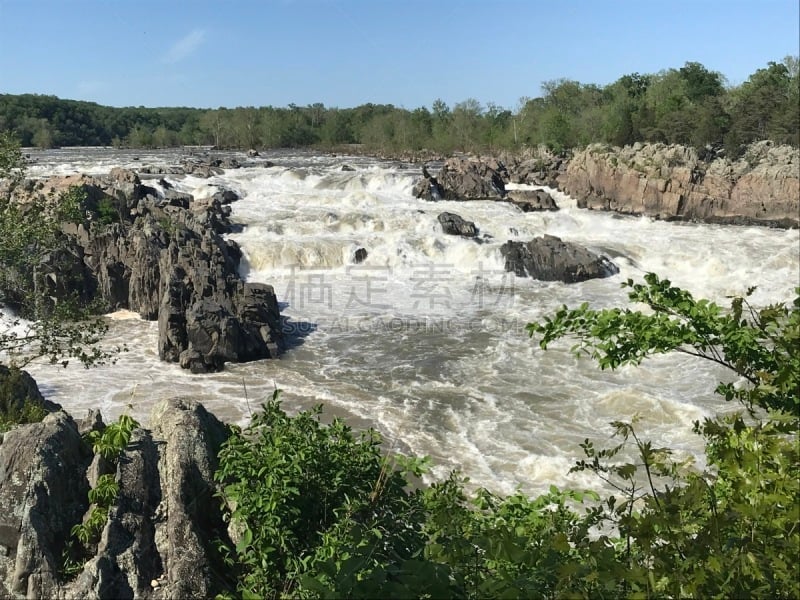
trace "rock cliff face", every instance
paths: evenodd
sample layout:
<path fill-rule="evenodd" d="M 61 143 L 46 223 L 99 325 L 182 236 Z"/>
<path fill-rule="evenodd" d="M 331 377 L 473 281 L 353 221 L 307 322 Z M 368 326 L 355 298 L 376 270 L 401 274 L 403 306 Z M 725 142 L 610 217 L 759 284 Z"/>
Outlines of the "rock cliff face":
<path fill-rule="evenodd" d="M 53 196 L 70 187 L 79 187 L 86 199 L 80 209 L 85 218 L 63 224 L 63 231 L 73 241 L 70 259 L 45 266 L 50 282 L 69 282 L 63 290 L 48 290 L 54 297 L 77 289 L 85 297 L 99 299 L 110 310 L 125 308 L 139 313 L 143 318 L 159 322 L 158 350 L 161 358 L 197 372 L 218 370 L 228 361 L 239 362 L 277 356 L 284 346 L 277 299 L 271 286 L 243 282 L 238 273 L 241 252 L 237 244 L 222 237 L 229 229 L 230 203 L 239 197 L 230 190 L 221 190 L 210 198 L 198 199 L 168 188 L 162 194 L 142 183 L 136 173 L 123 169 L 113 169 L 108 177 L 88 177 L 84 175 L 52 178 L 28 188 L 28 193 Z"/>
<path fill-rule="evenodd" d="M 577 199 L 579 207 L 676 220 L 691 220 L 720 223 L 797 227 L 800 220 L 800 152 L 795 148 L 774 145 L 769 142 L 760 142 L 750 146 L 742 159 L 732 162 L 724 158 L 700 158 L 694 149 L 680 146 L 666 146 L 662 144 L 638 144 L 620 149 L 601 145 L 593 145 L 574 155 L 558 179 L 559 187 Z"/>
<path fill-rule="evenodd" d="M 97 548 L 74 579 L 67 580 L 61 573 L 63 556 L 73 526 L 80 523 L 89 506 L 88 495 L 94 462 L 90 446 L 80 437 L 90 429 L 104 427 L 97 414 L 78 423 L 62 410 L 52 413 L 41 422 L 19 426 L 6 433 L 0 444 L 0 565 L 0 597 L 47 598 L 207 598 L 221 591 L 220 576 L 212 562 L 214 540 L 228 540 L 226 527 L 221 516 L 213 474 L 218 465 L 216 456 L 227 435 L 226 427 L 196 402 L 178 398 L 161 402 L 153 410 L 150 429 L 135 429 L 113 475 L 120 489 L 111 506 Z"/>

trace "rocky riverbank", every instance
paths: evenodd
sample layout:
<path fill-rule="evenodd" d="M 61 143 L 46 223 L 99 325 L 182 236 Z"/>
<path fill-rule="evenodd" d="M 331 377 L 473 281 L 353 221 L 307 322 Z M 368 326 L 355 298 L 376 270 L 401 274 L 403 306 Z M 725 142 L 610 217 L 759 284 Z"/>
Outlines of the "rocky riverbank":
<path fill-rule="evenodd" d="M 506 191 L 503 184 L 518 183 L 556 188 L 576 198 L 580 208 L 646 216 L 667 220 L 793 228 L 800 226 L 800 149 L 764 141 L 750 145 L 740 160 L 731 160 L 710 148 L 699 151 L 685 146 L 657 144 L 638 144 L 621 148 L 597 144 L 575 152 L 571 156 L 551 154 L 544 149 L 519 155 L 506 154 L 495 157 L 454 157 L 444 160 L 442 169 L 435 177 L 425 171 L 414 193 L 419 197 L 436 200 L 504 199 L 521 203 L 520 191 Z M 530 210 L 554 210 L 553 205 L 532 205 Z"/>

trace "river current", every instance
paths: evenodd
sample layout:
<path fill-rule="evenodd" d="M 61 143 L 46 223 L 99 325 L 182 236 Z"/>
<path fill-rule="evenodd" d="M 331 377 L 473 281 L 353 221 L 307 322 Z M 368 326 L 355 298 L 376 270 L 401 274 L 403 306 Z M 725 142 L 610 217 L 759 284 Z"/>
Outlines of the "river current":
<path fill-rule="evenodd" d="M 610 445 L 610 421 L 639 417 L 639 432 L 656 444 L 694 455 L 702 453 L 701 440 L 691 432 L 692 421 L 734 408 L 712 393 L 718 381 L 731 377 L 723 369 L 683 354 L 664 355 L 616 372 L 600 371 L 591 360 L 570 355 L 570 342 L 558 343 L 545 352 L 525 333 L 524 325 L 554 312 L 560 305 L 625 306 L 628 298 L 620 283 L 652 271 L 699 296 L 727 304 L 727 297 L 758 285 L 751 299 L 756 306 L 791 300 L 800 269 L 798 230 L 669 223 L 581 210 L 570 197 L 550 189 L 560 211 L 523 214 L 509 204 L 493 202 L 427 202 L 413 198 L 412 187 L 422 167 L 363 158 L 281 152 L 267 155 L 250 165 L 206 180 L 190 176 L 163 176 L 177 188 L 203 198 L 224 186 L 243 196 L 233 204 L 233 219 L 245 228 L 232 236 L 244 249 L 243 277 L 274 285 L 289 329 L 290 347 L 280 359 L 228 366 L 220 374 L 194 375 L 157 359 L 157 325 L 122 311 L 109 316 L 108 344 L 126 342 L 129 349 L 115 364 L 92 369 L 35 364 L 30 367 L 44 394 L 78 416 L 97 406 L 108 420 L 126 411 L 146 423 L 151 407 L 161 399 L 178 395 L 196 398 L 221 418 L 242 424 L 277 387 L 289 412 L 322 403 L 328 416 L 343 416 L 354 428 L 374 427 L 384 435 L 387 447 L 433 458 L 437 477 L 457 467 L 475 483 L 499 492 L 540 492 L 551 486 L 598 487 L 594 479 L 567 471 L 582 454 L 578 444 L 587 438 Z M 505 272 L 498 247 L 507 240 L 526 241 L 545 232 L 608 255 L 621 269 L 617 276 L 570 285 L 519 278 Z M 175 164 L 177 153 L 76 149 L 32 153 L 31 175 L 108 172 L 112 167 Z M 444 211 L 456 213 L 478 225 L 482 243 L 443 234 L 436 215 Z M 355 251 L 364 248 L 367 258 L 357 264 Z"/>

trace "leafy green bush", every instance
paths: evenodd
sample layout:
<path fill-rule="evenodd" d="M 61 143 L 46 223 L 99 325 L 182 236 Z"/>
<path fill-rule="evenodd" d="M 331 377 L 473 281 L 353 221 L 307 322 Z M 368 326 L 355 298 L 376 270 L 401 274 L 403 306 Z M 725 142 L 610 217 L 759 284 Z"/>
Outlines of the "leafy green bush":
<path fill-rule="evenodd" d="M 740 381 L 720 383 L 716 392 L 727 400 L 738 400 L 747 412 L 695 423 L 694 431 L 704 437 L 707 466 L 702 473 L 673 460 L 670 449 L 654 447 L 637 436 L 634 423 L 617 422 L 612 424 L 623 442 L 610 449 L 596 450 L 587 439 L 583 447 L 588 460 L 579 461 L 574 469 L 593 471 L 622 494 L 621 501 L 612 495 L 602 506 L 601 523 L 618 532 L 623 545 L 617 560 L 628 565 L 622 580 L 626 594 L 654 597 L 800 597 L 796 563 L 800 549 L 800 447 L 797 442 L 800 411 L 800 294 L 790 306 L 779 304 L 756 310 L 743 297 L 734 298 L 728 311 L 706 300 L 696 300 L 688 293 L 649 273 L 644 284 L 627 283 L 632 301 L 648 304 L 651 314 L 619 309 L 590 310 L 586 304 L 577 309 L 562 308 L 552 318 L 528 326 L 531 335 L 540 334 L 542 347 L 564 336 L 576 338 L 575 353 L 591 355 L 604 369 L 640 362 L 649 354 L 678 351 L 727 367 Z M 614 456 L 631 443 L 639 460 L 633 463 L 614 464 Z"/>
<path fill-rule="evenodd" d="M 104 225 L 108 225 L 119 222 L 120 218 L 120 215 L 118 210 L 111 199 L 107 197 L 103 197 L 98 202 L 97 210 L 98 218 L 98 222 Z"/>
<path fill-rule="evenodd" d="M 21 407 L 11 406 L 6 410 L 0 411 L 0 434 L 9 430 L 15 425 L 20 424 L 41 422 L 48 413 L 47 411 L 40 403 L 30 399 L 25 399 Z M 0 388 L 0 397 L 3 392 Z"/>
<path fill-rule="evenodd" d="M 223 506 L 229 513 L 237 547 L 226 549 L 241 570 L 240 591 L 246 597 L 272 597 L 297 591 L 300 576 L 308 572 L 313 562 L 325 558 L 345 527 L 349 534 L 351 526 L 368 524 L 380 536 L 380 527 L 395 528 L 407 522 L 399 518 L 411 511 L 414 494 L 405 491 L 406 479 L 380 452 L 380 435 L 370 430 L 357 435 L 338 418 L 326 426 L 319 421 L 320 407 L 290 418 L 282 411 L 277 390 L 245 431 L 235 428 L 220 452 L 220 466 L 215 478 L 224 483 Z M 406 536 L 412 539 L 417 533 L 412 525 Z"/>

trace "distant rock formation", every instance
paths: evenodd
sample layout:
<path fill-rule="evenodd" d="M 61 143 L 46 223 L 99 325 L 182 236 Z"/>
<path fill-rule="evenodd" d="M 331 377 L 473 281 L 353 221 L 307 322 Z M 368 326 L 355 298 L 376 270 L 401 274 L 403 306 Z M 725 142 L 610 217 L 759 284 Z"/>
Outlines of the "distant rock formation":
<path fill-rule="evenodd" d="M 561 281 L 567 283 L 573 283 L 595 278 L 609 277 L 619 272 L 618 267 L 605 257 L 597 255 L 580 246 L 550 235 L 544 235 L 526 243 L 513 241 L 509 241 L 501 246 L 500 251 L 505 260 L 505 269 L 521 277 L 528 277 L 545 281 Z"/>
<path fill-rule="evenodd" d="M 568 162 L 565 154 L 556 154 L 542 147 L 525 150 L 521 155 L 503 154 L 501 158 L 507 169 L 508 175 L 507 183 L 526 184 L 556 188 L 559 175 L 565 170 Z"/>
<path fill-rule="evenodd" d="M 507 190 L 504 183 L 511 178 L 509 171 L 503 162 L 494 158 L 470 158 L 454 157 L 445 161 L 437 176 L 432 176 L 424 166 L 422 170 L 423 178 L 416 182 L 413 192 L 416 197 L 431 201 L 448 200 L 462 201 L 475 200 L 492 200 L 509 202 L 524 212 L 548 210 L 558 210 L 558 206 L 549 194 L 543 190 Z"/>
<path fill-rule="evenodd" d="M 787 146 L 776 146 L 766 141 L 752 144 L 741 159 L 734 162 L 706 151 L 703 160 L 693 148 L 675 145 L 651 144 L 636 144 L 630 147 L 614 148 L 603 145 L 593 145 L 575 154 L 559 179 L 559 188 L 577 199 L 578 207 L 674 220 L 685 220 L 718 223 L 797 227 L 800 222 L 800 150 Z"/>

